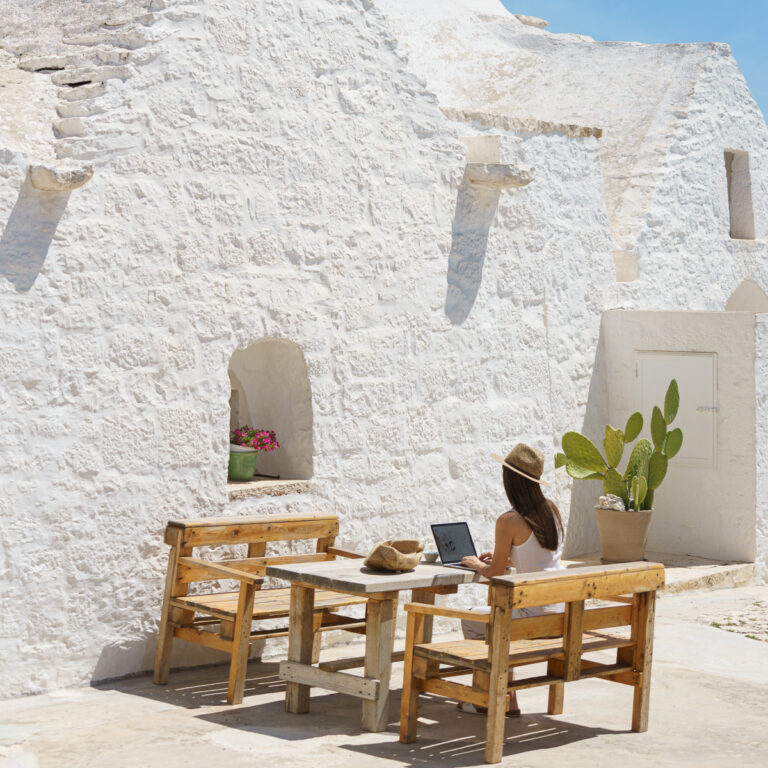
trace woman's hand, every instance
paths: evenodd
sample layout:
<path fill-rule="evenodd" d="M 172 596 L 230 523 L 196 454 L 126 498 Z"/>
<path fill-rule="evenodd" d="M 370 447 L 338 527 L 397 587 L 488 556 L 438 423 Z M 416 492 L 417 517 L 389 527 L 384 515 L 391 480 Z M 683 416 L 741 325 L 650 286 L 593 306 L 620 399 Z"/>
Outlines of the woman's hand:
<path fill-rule="evenodd" d="M 461 561 L 461 565 L 472 569 L 479 572 L 485 569 L 486 565 L 481 558 L 474 556 L 465 556 Z M 488 554 L 487 552 L 482 554 Z"/>
<path fill-rule="evenodd" d="M 479 554 L 479 559 L 485 564 L 491 563 L 493 556 L 493 551 L 487 551 Z"/>

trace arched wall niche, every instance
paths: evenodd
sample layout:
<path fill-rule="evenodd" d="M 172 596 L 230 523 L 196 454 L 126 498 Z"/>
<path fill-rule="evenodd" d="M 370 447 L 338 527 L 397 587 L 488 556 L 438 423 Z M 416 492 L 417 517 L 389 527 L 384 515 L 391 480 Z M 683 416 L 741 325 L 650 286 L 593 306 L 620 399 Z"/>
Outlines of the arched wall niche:
<path fill-rule="evenodd" d="M 313 422 L 311 394 L 306 364 L 301 346 L 287 339 L 265 338 L 234 352 L 228 368 L 231 386 L 230 410 L 230 429 L 245 425 L 276 431 L 280 448 L 273 453 L 260 453 L 257 472 L 272 475 L 279 475 L 281 479 L 310 479 L 313 473 Z"/>
<path fill-rule="evenodd" d="M 768 313 L 768 296 L 762 288 L 753 280 L 746 279 L 739 285 L 727 301 L 726 306 L 726 311 L 748 311 L 758 313 Z"/>

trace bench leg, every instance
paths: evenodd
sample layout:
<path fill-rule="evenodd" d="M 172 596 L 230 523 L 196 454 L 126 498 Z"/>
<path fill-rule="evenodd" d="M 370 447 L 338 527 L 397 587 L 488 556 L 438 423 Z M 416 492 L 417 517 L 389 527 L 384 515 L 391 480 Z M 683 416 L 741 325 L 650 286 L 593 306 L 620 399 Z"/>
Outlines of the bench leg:
<path fill-rule="evenodd" d="M 493 764 L 501 762 L 504 742 L 505 712 L 506 708 L 509 659 L 509 646 L 511 633 L 512 613 L 505 601 L 505 594 L 492 587 L 491 592 L 492 611 L 489 656 L 491 666 L 490 673 L 486 735 L 485 762 Z"/>
<path fill-rule="evenodd" d="M 636 643 L 634 665 L 635 669 L 639 674 L 637 683 L 634 688 L 632 723 L 632 731 L 639 732 L 645 732 L 648 728 L 650 687 L 651 681 L 652 652 L 655 616 L 655 591 L 635 594 L 636 633 Z"/>
<path fill-rule="evenodd" d="M 250 638 L 255 588 L 254 584 L 241 583 L 239 595 L 237 615 L 235 625 L 228 683 L 227 702 L 231 704 L 238 704 L 242 703 L 244 691 L 248 657 L 250 650 Z"/>
<path fill-rule="evenodd" d="M 161 622 L 159 630 L 158 642 L 156 652 L 153 680 L 154 684 L 167 684 L 170 670 L 170 660 L 173 638 L 173 628 L 165 618 Z"/>
<path fill-rule="evenodd" d="M 557 715 L 562 714 L 564 706 L 564 683 L 556 683 L 549 686 L 548 706 L 547 711 L 549 715 Z M 550 661 L 548 663 L 547 674 L 550 675 L 556 674 L 555 669 L 555 665 Z"/>
<path fill-rule="evenodd" d="M 153 678 L 154 684 L 167 684 L 170 670 L 170 662 L 173 639 L 173 626 L 170 621 L 179 617 L 174 614 L 184 615 L 190 612 L 180 612 L 170 607 L 170 598 L 184 595 L 187 591 L 187 585 L 178 583 L 176 579 L 177 575 L 179 557 L 191 554 L 191 548 L 181 546 L 179 542 L 171 547 L 167 569 L 162 611 L 160 620 Z M 194 614 L 188 617 L 190 621 Z"/>
<path fill-rule="evenodd" d="M 431 615 L 426 615 L 422 614 L 423 626 L 414 640 L 415 644 L 429 643 L 432 641 L 434 617 Z M 436 594 L 434 590 L 426 589 L 414 589 L 412 592 L 412 602 L 434 605 L 436 601 Z M 421 671 L 426 679 L 435 675 L 439 668 L 439 663 L 432 660 L 424 663 L 423 670 L 421 668 L 421 662 L 417 660 L 416 665 L 419 670 L 419 676 L 421 676 Z"/>
<path fill-rule="evenodd" d="M 385 730 L 388 711 L 389 691 L 392 661 L 393 637 L 393 623 L 396 611 L 397 598 L 387 598 L 383 599 L 369 599 L 367 608 L 366 629 L 366 645 L 364 675 L 380 682 L 377 700 L 364 700 L 362 707 L 362 729 L 371 732 L 380 732 Z"/>
<path fill-rule="evenodd" d="M 408 613 L 406 635 L 406 644 L 404 662 L 403 687 L 401 698 L 401 711 L 399 740 L 403 743 L 409 743 L 415 741 L 417 733 L 418 705 L 419 688 L 413 685 L 413 672 L 425 673 L 426 665 L 423 660 L 414 660 L 413 650 L 415 645 L 423 641 L 419 639 L 425 634 L 426 624 L 424 614 Z M 422 669 L 415 669 L 418 665 Z"/>
<path fill-rule="evenodd" d="M 311 664 L 313 634 L 314 589 L 292 585 L 290 599 L 289 641 L 288 660 L 304 664 Z M 309 706 L 310 686 L 303 684 L 288 682 L 286 686 L 285 708 L 287 712 L 299 714 L 309 712 Z"/>
<path fill-rule="evenodd" d="M 430 643 L 432 640 L 434 616 L 430 615 L 426 615 L 422 614 L 423 628 L 421 631 L 421 639 L 415 640 L 416 644 L 425 643 Z M 434 605 L 436 600 L 436 595 L 433 590 L 425 589 L 414 589 L 412 592 L 412 602 Z"/>

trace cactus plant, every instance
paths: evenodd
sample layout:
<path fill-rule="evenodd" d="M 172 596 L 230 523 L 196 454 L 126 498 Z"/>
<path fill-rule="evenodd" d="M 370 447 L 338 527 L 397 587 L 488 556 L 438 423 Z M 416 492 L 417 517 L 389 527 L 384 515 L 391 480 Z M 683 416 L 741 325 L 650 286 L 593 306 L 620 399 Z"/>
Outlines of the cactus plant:
<path fill-rule="evenodd" d="M 562 439 L 562 452 L 555 455 L 555 468 L 565 467 L 567 474 L 576 479 L 602 479 L 604 493 L 618 496 L 623 499 L 626 510 L 646 510 L 652 508 L 655 492 L 666 476 L 669 462 L 680 450 L 683 440 L 683 432 L 678 428 L 668 430 L 669 425 L 675 420 L 679 407 L 679 388 L 676 380 L 672 379 L 666 392 L 663 410 L 657 406 L 653 408 L 650 427 L 652 442 L 644 438 L 639 439 L 633 447 L 623 474 L 618 469 L 625 447 L 637 439 L 643 427 L 642 413 L 635 412 L 628 419 L 623 431 L 610 425 L 606 426 L 604 443 L 605 459 L 590 439 L 576 432 L 566 432 Z"/>

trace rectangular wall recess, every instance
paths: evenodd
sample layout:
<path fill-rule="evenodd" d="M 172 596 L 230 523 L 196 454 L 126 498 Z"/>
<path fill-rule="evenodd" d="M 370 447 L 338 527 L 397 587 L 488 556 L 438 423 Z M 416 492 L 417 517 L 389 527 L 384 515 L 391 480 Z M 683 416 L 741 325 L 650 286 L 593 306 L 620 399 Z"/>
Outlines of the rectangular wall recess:
<path fill-rule="evenodd" d="M 755 239 L 751 181 L 749 166 L 749 152 L 730 150 L 726 150 L 724 154 L 726 171 L 730 217 L 730 238 L 735 239 Z"/>

